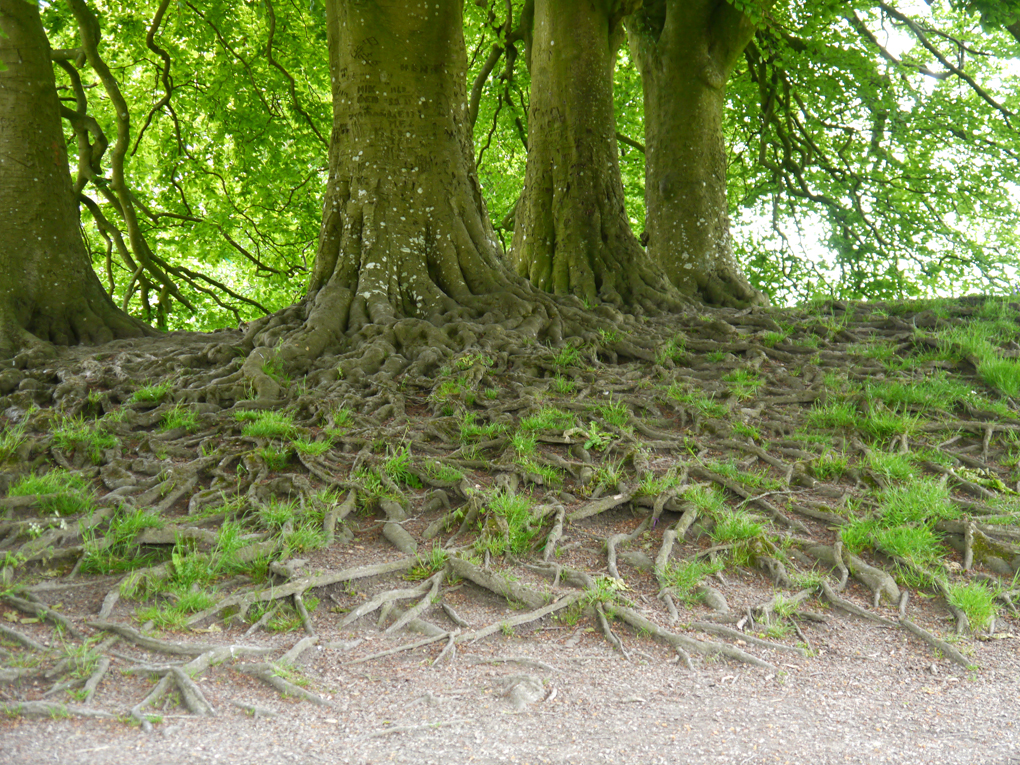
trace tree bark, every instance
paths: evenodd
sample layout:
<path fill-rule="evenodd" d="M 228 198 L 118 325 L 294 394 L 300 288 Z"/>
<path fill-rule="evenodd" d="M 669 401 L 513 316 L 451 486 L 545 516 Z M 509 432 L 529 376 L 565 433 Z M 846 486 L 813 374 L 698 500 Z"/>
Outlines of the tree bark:
<path fill-rule="evenodd" d="M 334 109 L 334 122 L 330 150 L 330 171 L 318 251 L 308 290 L 305 347 L 312 358 L 342 334 L 370 324 L 386 325 L 408 317 L 439 323 L 478 305 L 476 297 L 497 293 L 506 286 L 508 273 L 485 209 L 474 167 L 465 82 L 466 65 L 460 0 L 442 0 L 426 6 L 410 0 L 399 0 L 385 5 L 348 0 L 327 2 Z"/>
<path fill-rule="evenodd" d="M 248 336 L 254 346 L 243 372 L 261 398 L 274 398 L 279 387 L 259 370 L 271 358 L 293 373 L 305 372 L 331 353 L 349 352 L 358 359 L 341 362 L 343 374 L 395 374 L 414 362 L 416 373 L 428 374 L 456 349 L 470 345 L 482 335 L 512 329 L 525 338 L 559 341 L 564 334 L 591 334 L 511 272 L 489 221 L 475 171 L 466 86 L 466 56 L 462 28 L 462 0 L 440 0 L 424 5 L 413 0 L 394 0 L 386 4 L 352 0 L 328 0 L 327 14 L 334 109 L 329 176 L 316 261 L 305 298 L 295 307 L 251 325 Z"/>
<path fill-rule="evenodd" d="M 733 257 L 726 193 L 726 154 L 722 122 L 726 103 L 725 86 L 737 60 L 755 31 L 751 21 L 726 0 L 651 0 L 628 21 L 629 41 L 642 75 L 644 87 L 646 161 L 646 228 L 648 253 L 659 262 L 682 293 L 695 296 L 708 303 L 740 307 L 767 302 L 764 296 L 750 286 Z"/>
<path fill-rule="evenodd" d="M 535 0 L 528 44 L 531 85 L 528 154 L 525 185 L 516 213 L 511 258 L 518 273 L 538 288 L 561 295 L 575 295 L 590 304 L 600 300 L 618 305 L 658 312 L 682 303 L 659 267 L 651 261 L 632 232 L 626 212 L 616 139 L 613 93 L 613 74 L 617 50 L 624 37 L 621 18 L 631 10 L 625 0 Z"/>
<path fill-rule="evenodd" d="M 0 77 L 0 287 L 0 352 L 5 355 L 44 340 L 59 345 L 102 343 L 116 338 L 140 336 L 152 330 L 115 307 L 96 276 L 80 236 L 78 204 L 72 185 L 48 43 L 35 1 L 0 0 Z"/>

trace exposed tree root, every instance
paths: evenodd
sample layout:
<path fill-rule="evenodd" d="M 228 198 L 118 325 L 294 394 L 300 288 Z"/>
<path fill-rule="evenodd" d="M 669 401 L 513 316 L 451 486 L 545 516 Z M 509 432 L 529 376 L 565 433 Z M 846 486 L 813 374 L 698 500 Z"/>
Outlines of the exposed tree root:
<path fill-rule="evenodd" d="M 24 695 L 28 677 L 45 679 L 48 698 L 68 691 L 99 705 L 115 667 L 139 649 L 189 662 L 160 666 L 160 692 L 134 708 L 141 723 L 169 693 L 197 715 L 211 711 L 181 678 L 248 654 L 262 657 L 254 673 L 290 694 L 286 668 L 314 643 L 302 641 L 274 663 L 271 652 L 224 644 L 215 632 L 251 620 L 250 629 L 295 629 L 326 640 L 338 621 L 313 607 L 319 598 L 344 608 L 343 629 L 420 634 L 345 664 L 435 645 L 436 661 L 448 661 L 467 642 L 526 627 L 556 612 L 594 624 L 620 651 L 640 652 L 617 622 L 669 644 L 688 667 L 694 653 L 765 664 L 736 646 L 801 651 L 746 634 L 757 623 L 794 630 L 810 646 L 808 599 L 812 592 L 855 616 L 906 630 L 906 596 L 924 580 L 965 631 L 967 612 L 953 602 L 955 585 L 987 585 L 1001 621 L 1015 620 L 1017 594 L 1010 583 L 1020 567 L 1020 530 L 1012 494 L 1020 420 L 1014 402 L 993 392 L 969 364 L 924 358 L 925 348 L 944 348 L 939 338 L 922 341 L 909 317 L 873 315 L 876 306 L 828 306 L 810 312 L 725 309 L 638 321 L 604 307 L 592 323 L 576 303 L 550 298 L 520 312 L 531 292 L 517 284 L 506 299 L 482 295 L 466 311 L 428 319 L 367 322 L 367 314 L 312 354 L 298 344 L 308 326 L 303 306 L 256 323 L 245 341 L 236 333 L 154 339 L 100 351 L 69 349 L 67 359 L 18 366 L 0 373 L 0 426 L 25 434 L 0 461 L 0 489 L 6 494 L 30 472 L 69 484 L 0 498 L 0 603 L 33 627 L 0 626 L 5 667 L 31 653 L 39 668 L 4 670 L 5 692 Z M 930 535 L 938 565 L 927 569 L 911 563 L 882 524 L 892 492 L 919 480 L 946 501 L 931 518 L 899 524 Z M 910 395 L 946 371 L 982 397 L 929 406 L 882 399 Z M 461 593 L 524 610 L 480 620 L 444 601 L 455 579 L 468 581 Z M 96 574 L 110 576 L 97 621 L 73 612 L 74 587 L 94 583 Z M 127 624 L 142 607 L 147 618 L 175 629 L 202 628 L 201 642 L 157 637 Z M 855 605 L 843 593 L 853 580 L 874 593 L 873 605 L 899 607 L 899 622 Z M 894 368 L 858 350 L 888 343 L 904 364 Z M 692 622 L 721 641 L 702 641 L 661 626 Z M 770 591 L 750 602 L 730 582 L 749 579 Z M 135 400 L 142 383 L 169 383 L 158 400 Z M 88 628 L 122 637 L 118 650 L 87 637 Z M 196 417 L 192 426 L 168 428 L 167 417 L 184 409 Z M 378 555 L 369 565 L 335 564 L 366 548 Z M 549 587 L 533 587 L 514 577 L 536 571 L 549 578 Z M 278 418 L 275 436 L 251 429 L 262 417 Z M 496 500 L 521 500 L 518 516 Z M 952 320 L 969 320 L 962 303 Z M 684 583 L 685 566 L 701 574 Z"/>

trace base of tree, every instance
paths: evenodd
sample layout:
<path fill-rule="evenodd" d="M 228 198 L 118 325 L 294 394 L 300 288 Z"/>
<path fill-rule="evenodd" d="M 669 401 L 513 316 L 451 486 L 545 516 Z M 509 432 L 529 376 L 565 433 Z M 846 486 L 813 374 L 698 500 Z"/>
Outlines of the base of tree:
<path fill-rule="evenodd" d="M 474 641 L 547 623 L 590 625 L 625 655 L 653 639 L 689 667 L 709 656 L 774 669 L 786 656 L 808 661 L 820 609 L 830 606 L 899 629 L 919 649 L 968 666 L 982 663 L 983 643 L 965 657 L 905 592 L 920 587 L 950 610 L 958 633 L 1019 630 L 1011 583 L 1020 567 L 1015 444 L 1020 437 L 1019 389 L 1020 380 L 976 369 L 966 349 L 952 346 L 952 330 L 1020 318 L 1020 303 L 818 304 L 807 310 L 704 309 L 695 315 L 621 322 L 580 347 L 548 332 L 549 320 L 576 321 L 567 305 L 528 326 L 456 317 L 443 325 L 412 318 L 354 329 L 300 375 L 289 376 L 269 353 L 271 335 L 293 347 L 308 310 L 300 306 L 267 319 L 250 332 L 182 333 L 70 349 L 32 368 L 0 371 L 0 487 L 0 601 L 29 620 L 1 627 L 12 658 L 1 671 L 12 714 L 118 714 L 151 726 L 151 709 L 177 697 L 191 715 L 212 713 L 196 677 L 225 662 L 277 692 L 320 705 L 335 703 L 293 668 L 326 628 L 315 600 L 332 601 L 342 615 L 327 620 L 402 639 L 344 648 L 344 662 L 363 663 L 410 651 L 447 663 Z M 126 710 L 104 694 L 103 676 L 124 652 L 144 651 L 137 661 L 153 682 Z M 108 589 L 99 616 L 73 606 L 60 589 L 101 573 Z M 505 611 L 465 623 L 455 601 L 482 592 L 507 604 Z M 749 581 L 763 597 L 739 609 L 713 572 Z M 286 651 L 254 646 L 240 631 L 298 630 Z M 992 622 L 955 599 L 960 586 L 987 592 Z M 34 697 L 36 678 L 83 701 L 52 707 Z M 275 386 L 275 399 L 249 385 L 251 359 Z M 185 640 L 137 626 L 140 619 L 168 629 L 204 631 Z M 71 649 L 93 652 L 87 671 L 62 661 Z M 372 557 L 338 567 L 354 541 Z M 907 490 L 924 499 L 921 515 L 910 515 Z M 528 686 L 514 691 L 521 705 L 533 704 Z M 454 578 L 472 584 L 450 598 Z"/>

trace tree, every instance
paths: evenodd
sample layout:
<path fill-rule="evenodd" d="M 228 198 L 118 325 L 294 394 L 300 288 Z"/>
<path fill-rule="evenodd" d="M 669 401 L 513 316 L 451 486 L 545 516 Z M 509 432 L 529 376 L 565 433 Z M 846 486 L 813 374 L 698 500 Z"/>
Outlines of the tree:
<path fill-rule="evenodd" d="M 279 390 L 275 382 L 260 371 L 267 358 L 278 358 L 289 369 L 306 370 L 324 351 L 344 346 L 343 335 L 367 331 L 357 360 L 345 373 L 394 373 L 422 354 L 420 370 L 432 369 L 449 351 L 479 339 L 480 327 L 464 325 L 467 320 L 519 329 L 530 335 L 584 334 L 579 325 L 564 331 L 563 318 L 547 300 L 529 290 L 508 271 L 488 217 L 475 172 L 465 82 L 466 61 L 460 0 L 441 0 L 430 8 L 408 0 L 385 6 L 342 0 L 329 0 L 327 10 L 334 118 L 330 154 L 330 170 L 317 256 L 307 292 L 294 317 L 253 325 L 258 346 L 244 367 L 262 396 L 271 397 Z M 302 327 L 277 351 L 275 346 L 297 319 Z"/>
<path fill-rule="evenodd" d="M 5 66 L 0 73 L 0 208 L 3 212 L 3 247 L 0 251 L 0 349 L 6 353 L 44 341 L 62 345 L 105 342 L 116 338 L 141 336 L 147 328 L 116 307 L 96 277 L 81 240 L 77 199 L 72 188 L 49 47 L 36 3 L 23 0 L 0 0 L 0 61 Z"/>
<path fill-rule="evenodd" d="M 726 84 L 755 30 L 755 21 L 727 0 L 654 0 L 645 3 L 629 22 L 631 46 L 639 66 L 644 84 L 646 165 L 645 191 L 648 250 L 682 292 L 697 296 L 709 303 L 740 306 L 764 302 L 761 294 L 751 288 L 734 260 L 726 193 L 727 159 L 723 128 L 726 109 Z"/>
<path fill-rule="evenodd" d="M 633 9 L 618 0 L 579 3 L 568 0 L 535 0 L 525 18 L 531 86 L 527 166 L 524 188 L 516 211 L 514 236 L 510 254 L 518 272 L 538 288 L 559 294 L 573 294 L 591 303 L 601 300 L 657 313 L 679 303 L 661 269 L 650 261 L 632 232 L 626 212 L 615 133 L 613 75 L 618 47 L 624 38 L 622 18 Z"/>

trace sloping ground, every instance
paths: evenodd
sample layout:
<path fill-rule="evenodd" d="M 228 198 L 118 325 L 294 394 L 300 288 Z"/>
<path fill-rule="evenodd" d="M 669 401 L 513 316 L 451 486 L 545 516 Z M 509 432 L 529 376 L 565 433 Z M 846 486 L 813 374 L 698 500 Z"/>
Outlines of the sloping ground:
<path fill-rule="evenodd" d="M 291 381 L 267 363 L 286 398 L 233 401 L 242 359 L 239 334 L 177 335 L 70 352 L 57 361 L 25 355 L 0 376 L 4 471 L 0 480 L 0 704 L 11 720 L 0 734 L 28 762 L 31 746 L 69 757 L 66 738 L 80 733 L 98 747 L 89 762 L 123 761 L 119 742 L 104 761 L 104 741 L 136 741 L 121 723 L 17 722 L 32 717 L 108 717 L 200 738 L 220 729 L 192 718 L 216 714 L 248 739 L 229 704 L 284 712 L 268 729 L 286 737 L 287 719 L 328 726 L 335 745 L 370 758 L 392 750 L 391 735 L 417 742 L 418 762 L 444 759 L 420 726 L 445 725 L 447 743 L 479 735 L 476 755 L 503 762 L 490 737 L 510 735 L 479 704 L 553 721 L 588 743 L 574 753 L 564 735 L 550 733 L 547 753 L 524 731 L 520 750 L 553 761 L 597 761 L 604 749 L 584 731 L 585 720 L 652 726 L 655 734 L 613 740 L 654 757 L 671 751 L 659 728 L 685 739 L 692 761 L 711 761 L 713 738 L 683 728 L 738 704 L 804 712 L 803 730 L 839 730 L 863 762 L 872 743 L 900 762 L 929 739 L 881 733 L 881 725 L 912 723 L 878 708 L 938 694 L 948 730 L 969 730 L 958 750 L 938 750 L 942 762 L 1001 761 L 1018 747 L 998 716 L 1016 698 L 1020 533 L 1020 305 L 984 298 L 911 304 L 821 305 L 797 311 L 720 311 L 646 322 L 639 338 L 602 332 L 600 342 L 581 347 L 526 345 L 513 355 L 464 351 L 435 379 L 324 375 Z M 747 749 L 747 736 L 733 735 L 728 757 L 783 755 L 784 740 Z M 856 707 L 828 720 L 816 704 L 857 687 Z M 729 727 L 762 733 L 770 722 L 735 715 Z M 812 761 L 836 761 L 836 745 L 815 740 Z M 240 763 L 248 750 L 231 742 L 219 754 Z M 312 762 L 316 751 L 287 742 L 282 749 Z M 446 761 L 468 759 L 468 750 L 450 749 Z M 377 689 L 399 675 L 407 687 Z"/>

